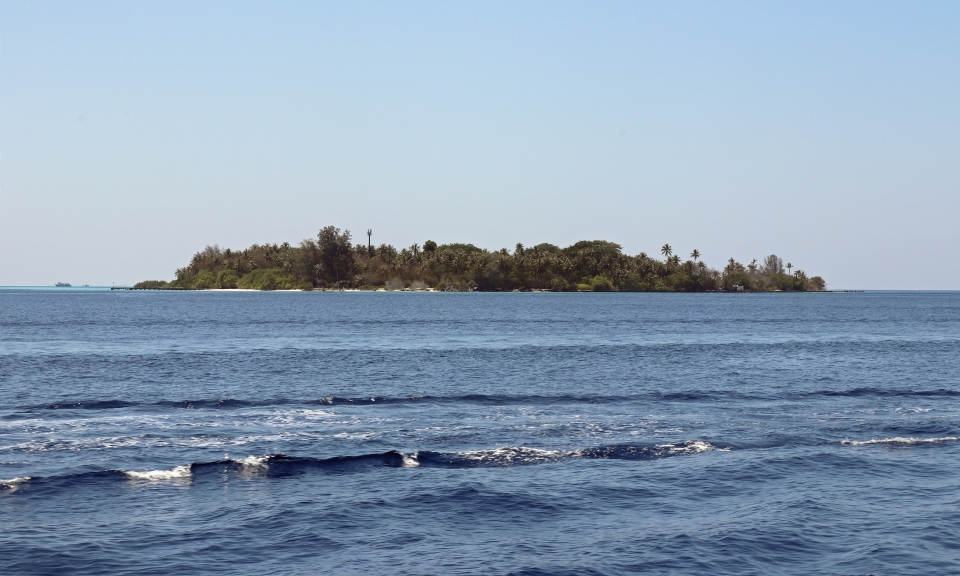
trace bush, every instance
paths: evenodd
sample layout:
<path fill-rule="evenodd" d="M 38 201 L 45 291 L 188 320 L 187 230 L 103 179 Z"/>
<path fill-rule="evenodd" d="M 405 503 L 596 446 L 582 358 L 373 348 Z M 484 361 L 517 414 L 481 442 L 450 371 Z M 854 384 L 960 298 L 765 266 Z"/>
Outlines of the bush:
<path fill-rule="evenodd" d="M 576 289 L 575 285 L 571 285 L 565 278 L 558 276 L 553 278 L 552 278 L 549 285 L 551 290 L 558 291 L 567 291 L 571 290 Z"/>
<path fill-rule="evenodd" d="M 193 289 L 193 285 L 197 275 L 184 275 L 169 283 L 166 288 L 173 289 Z"/>
<path fill-rule="evenodd" d="M 606 292 L 615 291 L 615 288 L 610 280 L 602 276 L 596 276 L 589 280 L 590 289 L 594 292 Z"/>
<path fill-rule="evenodd" d="M 694 281 L 684 272 L 680 271 L 672 274 L 666 278 L 666 284 L 673 287 L 674 290 L 679 291 L 692 291 L 695 287 Z"/>
<path fill-rule="evenodd" d="M 629 292 L 640 292 L 649 290 L 649 286 L 644 283 L 639 275 L 634 273 L 631 273 L 626 276 L 620 284 L 619 289 L 620 291 Z"/>
<path fill-rule="evenodd" d="M 204 270 L 197 275 L 193 283 L 192 288 L 200 290 L 215 288 L 217 284 L 217 276 L 212 271 Z"/>
<path fill-rule="evenodd" d="M 279 290 L 306 289 L 311 287 L 309 283 L 298 281 L 289 274 L 281 269 L 258 269 L 247 274 L 237 281 L 237 288 L 264 290 Z"/>
<path fill-rule="evenodd" d="M 789 291 L 805 291 L 807 288 L 807 280 L 781 273 L 767 275 L 766 279 L 768 283 L 774 290 Z"/>
<path fill-rule="evenodd" d="M 168 285 L 168 281 L 148 280 L 147 281 L 137 282 L 133 287 L 133 289 L 151 290 L 162 289 Z"/>
<path fill-rule="evenodd" d="M 237 287 L 239 276 L 235 270 L 226 270 L 220 272 L 217 276 L 216 283 L 217 287 L 227 289 L 233 289 Z"/>
<path fill-rule="evenodd" d="M 673 288 L 664 283 L 663 279 L 657 278 L 655 283 L 652 289 L 656 292 L 672 292 Z"/>

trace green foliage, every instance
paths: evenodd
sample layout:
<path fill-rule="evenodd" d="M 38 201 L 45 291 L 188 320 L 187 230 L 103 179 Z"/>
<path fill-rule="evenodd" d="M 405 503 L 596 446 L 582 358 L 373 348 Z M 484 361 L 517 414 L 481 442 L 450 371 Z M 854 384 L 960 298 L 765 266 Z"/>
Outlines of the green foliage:
<path fill-rule="evenodd" d="M 468 253 L 482 252 L 482 249 L 479 248 L 472 244 L 456 243 L 451 244 L 445 244 L 436 247 L 436 250 L 442 252 L 446 251 L 449 252 L 462 251 Z"/>
<path fill-rule="evenodd" d="M 672 274 L 666 278 L 664 283 L 676 291 L 693 291 L 697 288 L 694 280 L 683 271 L 679 271 Z"/>
<path fill-rule="evenodd" d="M 193 289 L 194 281 L 196 278 L 196 274 L 186 274 L 180 275 L 178 269 L 178 278 L 175 280 L 170 282 L 166 287 L 168 289 Z"/>
<path fill-rule="evenodd" d="M 214 272 L 207 270 L 203 270 L 194 279 L 192 287 L 199 290 L 215 288 L 217 285 L 217 276 Z"/>
<path fill-rule="evenodd" d="M 319 254 L 319 268 L 321 272 L 321 276 L 327 285 L 337 286 L 344 282 L 348 282 L 353 274 L 355 259 L 351 246 L 351 235 L 348 229 L 341 233 L 340 229 L 333 226 L 328 226 L 321 229 L 318 235 L 317 243 Z"/>
<path fill-rule="evenodd" d="M 653 286 L 652 287 L 652 291 L 657 292 L 671 292 L 675 290 L 672 287 L 666 284 L 663 279 L 657 278 Z"/>
<path fill-rule="evenodd" d="M 151 290 L 162 289 L 168 285 L 168 281 L 148 280 L 147 281 L 137 282 L 133 287 L 133 289 Z"/>
<path fill-rule="evenodd" d="M 264 290 L 285 290 L 310 288 L 309 284 L 298 281 L 289 274 L 280 269 L 259 269 L 251 272 L 245 275 L 237 281 L 237 288 Z"/>
<path fill-rule="evenodd" d="M 561 252 L 561 250 L 558 246 L 548 243 L 542 243 L 535 246 L 533 250 L 542 252 L 548 254 L 553 254 Z"/>
<path fill-rule="evenodd" d="M 606 292 L 615 291 L 613 284 L 610 280 L 602 276 L 595 276 L 589 280 L 588 284 L 592 292 Z"/>
<path fill-rule="evenodd" d="M 650 283 L 644 281 L 640 274 L 633 272 L 627 274 L 621 282 L 620 286 L 620 290 L 626 292 L 638 292 L 651 291 L 652 287 Z"/>
<path fill-rule="evenodd" d="M 218 273 L 216 281 L 216 287 L 224 289 L 230 289 L 237 288 L 239 277 L 235 270 L 223 270 Z"/>
<path fill-rule="evenodd" d="M 572 255 L 585 250 L 593 251 L 608 255 L 620 255 L 622 247 L 618 244 L 602 240 L 584 241 L 579 241 L 568 247 L 561 250 L 566 254 Z"/>
<path fill-rule="evenodd" d="M 554 291 L 573 291 L 577 289 L 575 284 L 571 283 L 564 278 L 560 276 L 556 276 L 551 279 L 549 284 L 549 288 Z"/>
<path fill-rule="evenodd" d="M 668 243 L 661 248 L 662 261 L 642 253 L 635 256 L 624 255 L 619 244 L 601 240 L 584 240 L 564 248 L 543 242 L 530 248 L 518 243 L 512 251 L 506 248 L 491 252 L 465 242 L 439 245 L 432 241 L 399 249 L 384 243 L 370 251 L 365 245 L 352 245 L 350 232 L 329 225 L 321 229 L 315 239 L 307 239 L 294 246 L 287 243 L 256 245 L 237 251 L 210 245 L 194 255 L 188 265 L 176 271 L 176 279 L 168 284 L 157 281 L 142 282 L 136 287 L 168 289 L 253 288 L 257 289 L 330 288 L 352 288 L 369 289 L 380 287 L 469 291 L 551 290 L 556 291 L 678 291 L 691 292 L 725 290 L 768 291 L 825 290 L 825 282 L 818 275 L 810 278 L 800 270 L 788 275 L 780 258 L 773 254 L 745 266 L 731 258 L 721 271 L 706 266 L 699 250 L 691 251 L 691 259 L 683 262 Z"/>

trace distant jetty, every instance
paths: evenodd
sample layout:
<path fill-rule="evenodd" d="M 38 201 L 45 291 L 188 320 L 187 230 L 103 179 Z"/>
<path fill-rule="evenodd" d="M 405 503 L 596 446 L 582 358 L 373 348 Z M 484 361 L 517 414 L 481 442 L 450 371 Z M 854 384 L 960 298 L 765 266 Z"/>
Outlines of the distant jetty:
<path fill-rule="evenodd" d="M 529 248 L 518 242 L 512 251 L 506 248 L 493 251 L 462 243 L 438 244 L 430 240 L 399 249 L 389 244 L 372 245 L 372 230 L 367 230 L 367 244 L 352 244 L 351 232 L 330 226 L 321 229 L 316 238 L 305 239 L 296 246 L 289 243 L 257 245 L 238 251 L 210 246 L 195 254 L 188 265 L 177 270 L 175 281 L 150 280 L 137 283 L 132 289 L 183 289 L 192 290 L 241 288 L 265 290 L 320 289 L 484 291 L 610 292 L 614 291 L 653 292 L 788 292 L 825 291 L 826 283 L 820 276 L 811 276 L 774 254 L 742 264 L 731 257 L 721 270 L 707 266 L 700 251 L 694 248 L 684 260 L 669 243 L 659 248 L 660 259 L 643 252 L 636 255 L 623 254 L 620 244 L 602 240 L 584 240 L 564 248 L 546 242 Z"/>

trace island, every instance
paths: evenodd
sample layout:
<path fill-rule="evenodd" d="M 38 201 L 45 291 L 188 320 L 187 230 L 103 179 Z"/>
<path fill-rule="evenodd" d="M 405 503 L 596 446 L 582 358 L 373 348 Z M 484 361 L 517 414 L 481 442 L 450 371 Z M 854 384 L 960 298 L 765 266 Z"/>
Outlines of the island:
<path fill-rule="evenodd" d="M 291 290 L 344 290 L 529 291 L 632 292 L 805 292 L 825 291 L 826 283 L 820 276 L 810 276 L 773 254 L 745 265 L 731 257 L 721 270 L 708 266 L 695 248 L 685 260 L 667 243 L 660 248 L 660 259 L 642 252 L 633 256 L 624 254 L 619 244 L 602 240 L 585 240 L 563 248 L 545 242 L 529 248 L 517 243 L 513 250 L 503 248 L 494 252 L 468 243 L 438 244 L 430 240 L 400 249 L 388 244 L 373 246 L 369 229 L 367 244 L 353 244 L 350 231 L 328 226 L 321 229 L 316 238 L 305 239 L 295 246 L 288 243 L 255 245 L 243 250 L 223 249 L 214 244 L 195 254 L 188 265 L 177 270 L 173 281 L 150 280 L 137 283 L 133 289 L 197 290 L 220 289 Z"/>

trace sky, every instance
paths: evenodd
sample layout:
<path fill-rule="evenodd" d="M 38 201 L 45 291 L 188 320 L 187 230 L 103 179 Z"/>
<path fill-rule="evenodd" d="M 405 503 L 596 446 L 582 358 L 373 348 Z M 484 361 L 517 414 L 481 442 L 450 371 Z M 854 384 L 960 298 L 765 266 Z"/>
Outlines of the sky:
<path fill-rule="evenodd" d="M 349 229 L 360 243 L 372 228 L 374 243 L 468 242 L 491 249 L 548 242 L 562 246 L 584 239 L 614 240 L 629 254 L 657 254 L 665 242 L 682 256 L 697 248 L 707 263 L 720 269 L 731 256 L 744 263 L 774 253 L 835 289 L 960 289 L 960 2 L 516 2 L 0 2 L 0 285 L 129 284 L 146 279 L 167 279 L 208 243 L 233 248 L 311 238 L 326 224 Z"/>

